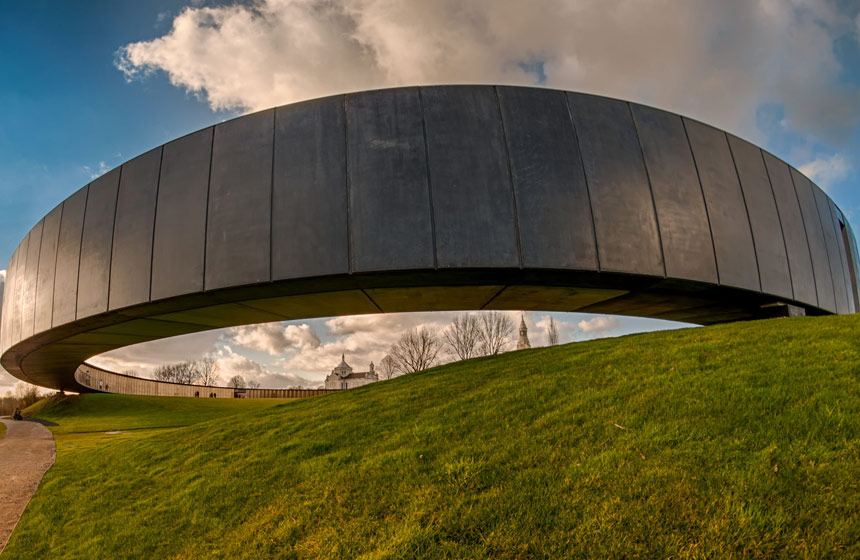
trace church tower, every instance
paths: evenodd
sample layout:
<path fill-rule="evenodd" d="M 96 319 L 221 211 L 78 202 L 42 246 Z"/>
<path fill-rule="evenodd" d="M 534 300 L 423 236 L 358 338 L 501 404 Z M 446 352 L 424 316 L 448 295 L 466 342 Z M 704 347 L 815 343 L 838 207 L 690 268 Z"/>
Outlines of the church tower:
<path fill-rule="evenodd" d="M 517 345 L 517 350 L 528 349 L 530 348 L 530 343 L 528 337 L 528 330 L 526 325 L 524 321 L 524 318 L 521 314 L 521 321 L 519 329 L 519 339 Z"/>

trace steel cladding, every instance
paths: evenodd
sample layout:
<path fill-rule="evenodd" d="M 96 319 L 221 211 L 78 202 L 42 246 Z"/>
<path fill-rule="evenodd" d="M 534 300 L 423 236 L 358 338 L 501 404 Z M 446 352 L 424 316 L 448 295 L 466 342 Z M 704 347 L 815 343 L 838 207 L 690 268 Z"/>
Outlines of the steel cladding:
<path fill-rule="evenodd" d="M 484 86 L 434 86 L 362 92 L 309 101 L 251 114 L 196 132 L 148 152 L 97 178 L 54 209 L 27 234 L 9 262 L 0 333 L 3 367 L 20 378 L 51 387 L 84 390 L 73 378 L 77 366 L 88 356 L 123 345 L 222 326 L 337 314 L 439 309 L 531 309 L 619 313 L 707 323 L 772 316 L 799 309 L 811 314 L 855 312 L 858 303 L 857 246 L 849 224 L 827 195 L 796 170 L 757 147 L 710 126 L 657 109 L 601 97 L 545 89 Z"/>

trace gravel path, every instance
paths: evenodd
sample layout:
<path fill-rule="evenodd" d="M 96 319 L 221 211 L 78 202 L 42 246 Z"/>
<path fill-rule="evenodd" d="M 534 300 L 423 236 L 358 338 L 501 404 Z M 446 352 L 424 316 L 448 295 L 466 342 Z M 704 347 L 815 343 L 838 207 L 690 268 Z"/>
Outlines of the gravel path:
<path fill-rule="evenodd" d="M 55 460 L 55 446 L 53 436 L 49 430 L 39 423 L 28 421 L 16 421 L 0 419 L 7 427 L 6 435 L 0 440 L 0 553 L 1 553 L 26 506 L 38 487 L 43 475 Z"/>

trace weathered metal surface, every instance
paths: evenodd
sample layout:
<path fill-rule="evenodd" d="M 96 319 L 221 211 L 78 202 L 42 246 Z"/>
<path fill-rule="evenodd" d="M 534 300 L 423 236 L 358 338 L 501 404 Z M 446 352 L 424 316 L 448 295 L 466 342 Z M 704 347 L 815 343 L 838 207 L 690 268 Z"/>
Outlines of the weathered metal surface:
<path fill-rule="evenodd" d="M 1 364 L 18 378 L 58 389 L 93 390 L 76 382 L 74 371 L 85 358 L 127 344 L 232 325 L 345 314 L 451 309 L 511 309 L 579 311 L 648 316 L 705 324 L 794 313 L 849 313 L 857 309 L 857 245 L 849 224 L 826 194 L 781 160 L 717 129 L 656 109 L 605 98 L 543 89 L 485 86 L 440 86 L 363 92 L 310 101 L 248 115 L 193 133 L 149 152 L 100 177 L 55 208 L 26 235 L 9 263 L 0 326 Z"/>

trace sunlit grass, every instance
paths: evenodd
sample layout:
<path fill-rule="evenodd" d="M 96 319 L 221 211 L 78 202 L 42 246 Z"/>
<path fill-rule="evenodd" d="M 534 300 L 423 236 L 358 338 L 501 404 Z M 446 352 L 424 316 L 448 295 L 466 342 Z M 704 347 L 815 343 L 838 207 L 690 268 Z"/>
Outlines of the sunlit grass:
<path fill-rule="evenodd" d="M 84 397 L 51 415 L 55 433 L 181 426 L 113 434 L 70 434 L 60 437 L 58 458 L 13 535 L 4 558 L 621 558 L 820 558 L 860 557 L 860 317 L 775 320 L 632 336 L 515 353 L 458 363 L 340 393 L 222 416 L 192 410 L 210 400 L 167 399 L 189 403 L 186 410 L 172 410 L 141 399 L 133 410 L 116 396 Z"/>

